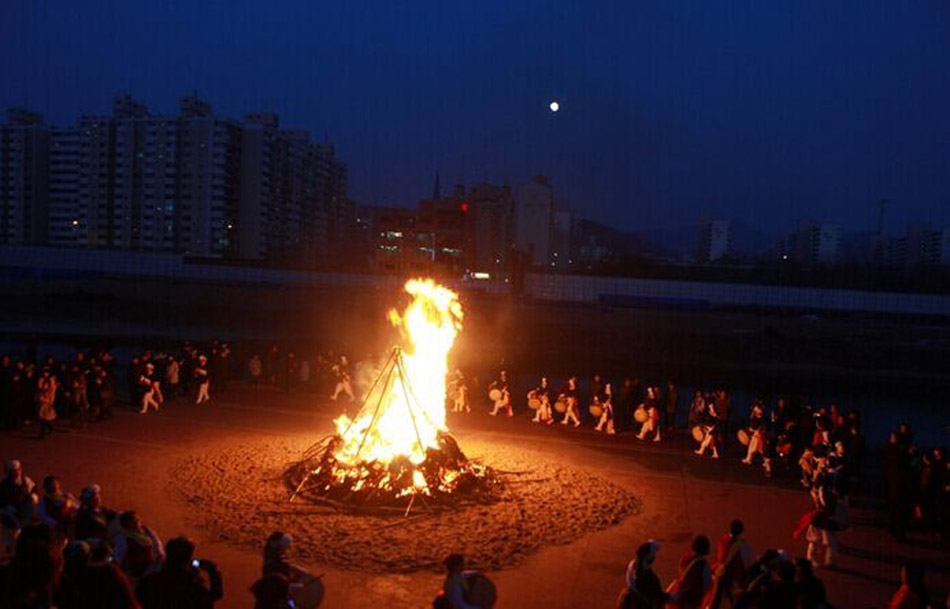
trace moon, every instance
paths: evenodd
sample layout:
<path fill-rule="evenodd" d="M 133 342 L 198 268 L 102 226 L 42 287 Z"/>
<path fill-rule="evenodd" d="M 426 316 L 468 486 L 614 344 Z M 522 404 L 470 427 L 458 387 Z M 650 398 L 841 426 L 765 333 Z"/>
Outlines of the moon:
<path fill-rule="evenodd" d="M 549 107 L 552 113 L 553 112 L 558 112 L 558 111 L 560 107 L 559 103 L 555 100 L 550 103 Z"/>

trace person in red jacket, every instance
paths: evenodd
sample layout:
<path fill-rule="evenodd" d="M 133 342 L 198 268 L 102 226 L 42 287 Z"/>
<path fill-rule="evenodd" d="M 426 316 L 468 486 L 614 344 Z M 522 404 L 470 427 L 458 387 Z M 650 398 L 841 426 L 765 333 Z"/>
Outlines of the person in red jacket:
<path fill-rule="evenodd" d="M 746 569 L 753 564 L 755 558 L 750 546 L 743 537 L 744 526 L 741 520 L 733 520 L 730 524 L 729 530 L 722 535 L 717 545 L 715 561 L 712 568 L 713 578 L 713 586 L 709 601 L 706 605 L 709 609 L 718 609 L 724 597 L 730 599 L 730 606 L 734 604 L 733 590 L 741 585 Z"/>
<path fill-rule="evenodd" d="M 904 564 L 901 571 L 901 585 L 891 599 L 888 605 L 888 609 L 926 609 L 928 605 L 928 596 L 924 582 L 924 566 L 919 561 L 911 560 Z"/>
<path fill-rule="evenodd" d="M 669 588 L 672 595 L 671 601 L 668 606 L 680 609 L 699 609 L 712 584 L 712 578 L 708 557 L 710 550 L 710 541 L 706 536 L 700 535 L 695 537 L 692 543 L 692 550 L 684 555 L 680 562 L 679 575 Z"/>

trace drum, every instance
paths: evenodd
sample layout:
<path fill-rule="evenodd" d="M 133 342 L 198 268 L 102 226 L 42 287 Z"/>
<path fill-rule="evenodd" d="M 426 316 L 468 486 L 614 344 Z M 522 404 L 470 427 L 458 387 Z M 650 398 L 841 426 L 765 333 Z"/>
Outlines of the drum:
<path fill-rule="evenodd" d="M 702 442 L 705 436 L 702 427 L 697 425 L 692 428 L 691 432 L 694 440 L 698 442 Z"/>
<path fill-rule="evenodd" d="M 494 388 L 489 391 L 489 397 L 494 403 L 502 399 L 502 394 L 501 390 Z"/>
<path fill-rule="evenodd" d="M 494 583 L 483 574 L 476 571 L 467 571 L 463 573 L 469 587 L 464 599 L 469 603 L 482 609 L 492 609 L 497 601 L 497 591 Z"/>
<path fill-rule="evenodd" d="M 558 413 L 562 413 L 566 412 L 567 408 L 567 399 L 560 395 L 558 399 L 554 404 L 554 408 Z"/>
<path fill-rule="evenodd" d="M 534 397 L 529 397 L 527 402 L 530 409 L 537 410 L 541 405 L 541 399 Z"/>
<path fill-rule="evenodd" d="M 296 590 L 293 596 L 294 606 L 299 609 L 315 609 L 320 606 L 324 597 L 324 587 L 321 581 L 316 578 L 308 580 L 303 586 Z"/>
<path fill-rule="evenodd" d="M 634 414 L 634 418 L 637 423 L 645 423 L 647 420 L 649 415 L 646 409 L 642 407 L 637 408 Z"/>
<path fill-rule="evenodd" d="M 597 402 L 593 402 L 589 407 L 589 411 L 592 417 L 599 419 L 603 413 L 603 408 L 601 404 Z"/>
<path fill-rule="evenodd" d="M 743 429 L 739 429 L 737 433 L 737 437 L 740 443 L 744 446 L 749 446 L 751 439 L 751 437 L 747 430 Z"/>

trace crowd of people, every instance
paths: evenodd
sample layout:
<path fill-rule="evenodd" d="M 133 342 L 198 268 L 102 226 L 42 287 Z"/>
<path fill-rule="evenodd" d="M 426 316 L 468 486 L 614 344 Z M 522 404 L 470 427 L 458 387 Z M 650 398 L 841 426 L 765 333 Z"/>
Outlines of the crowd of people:
<path fill-rule="evenodd" d="M 650 539 L 638 547 L 635 557 L 628 564 L 625 581 L 616 603 L 616 609 L 656 609 L 664 606 L 679 609 L 719 609 L 726 600 L 733 609 L 819 609 L 833 607 L 827 597 L 825 585 L 815 571 L 815 562 L 809 557 L 792 558 L 782 549 L 769 549 L 758 556 L 745 538 L 744 523 L 734 519 L 719 538 L 714 547 L 706 535 L 695 535 L 688 551 L 679 559 L 677 574 L 665 587 L 653 567 L 661 545 Z M 888 609 L 925 609 L 932 607 L 924 577 L 924 565 L 912 559 L 901 568 L 901 584 L 887 603 Z"/>
<path fill-rule="evenodd" d="M 237 362 L 229 343 L 217 340 L 200 347 L 187 341 L 175 349 L 148 349 L 132 354 L 122 374 L 122 366 L 107 349 L 77 350 L 72 357 L 58 360 L 52 356 L 15 358 L 9 355 L 0 355 L 0 425 L 7 430 L 35 429 L 39 437 L 45 437 L 57 430 L 79 429 L 90 423 L 111 419 L 116 408 L 126 404 L 143 415 L 159 411 L 167 402 L 187 400 L 199 405 L 210 401 L 212 396 L 226 393 L 233 379 L 245 380 L 253 387 L 272 386 L 290 392 L 333 393 L 334 398 L 354 399 L 349 362 L 345 356 L 328 351 L 320 353 L 312 361 L 274 344 L 260 352 L 242 353 L 241 360 Z"/>
<path fill-rule="evenodd" d="M 214 561 L 197 556 L 195 543 L 182 535 L 166 541 L 133 510 L 122 511 L 108 505 L 102 488 L 96 484 L 86 485 L 77 496 L 64 491 L 58 478 L 48 474 L 39 486 L 25 473 L 19 460 L 7 461 L 0 486 L 0 517 L 3 526 L 0 541 L 0 609 L 210 609 L 224 596 L 223 577 Z M 300 607 L 316 607 L 322 598 L 323 588 L 319 578 L 289 561 L 292 538 L 279 530 L 264 541 L 261 577 L 251 588 L 255 609 L 288 609 L 294 607 L 293 598 L 301 599 Z"/>
<path fill-rule="evenodd" d="M 659 547 L 653 542 L 642 545 L 629 569 L 619 607 L 718 607 L 725 597 L 733 607 L 825 607 L 824 589 L 814 570 L 836 566 L 838 533 L 849 528 L 850 490 L 860 483 L 867 452 L 859 411 L 846 412 L 835 403 L 816 407 L 803 398 L 754 399 L 740 415 L 728 390 L 696 391 L 681 401 L 677 384 L 648 385 L 626 377 L 615 391 L 611 383 L 594 374 L 583 392 L 576 376 L 555 390 L 545 377 L 525 395 L 525 410 L 538 425 L 588 426 L 607 435 L 628 434 L 637 442 L 662 443 L 673 437 L 692 437 L 697 457 L 735 455 L 743 464 L 761 467 L 767 476 L 779 473 L 798 478 L 811 495 L 814 507 L 802 515 L 794 534 L 806 543 L 805 556 L 796 560 L 772 549 L 756 559 L 743 539 L 741 523 L 734 522 L 713 553 L 707 538 L 698 536 L 675 581 L 663 588 L 651 567 Z M 3 537 L 0 552 L 0 592 L 19 603 L 0 606 L 33 607 L 36 598 L 48 598 L 59 607 L 120 607 L 211 606 L 221 594 L 221 576 L 212 562 L 194 559 L 194 544 L 181 537 L 165 543 L 132 512 L 103 508 L 102 488 L 90 484 L 75 499 L 50 475 L 37 487 L 15 461 L 7 463 L 0 492 Z M 39 436 L 112 418 L 117 407 L 127 406 L 146 416 L 176 399 L 200 405 L 227 391 L 232 379 L 243 380 L 252 388 L 269 386 L 289 392 L 315 393 L 336 400 L 355 401 L 353 366 L 346 356 L 327 351 L 310 358 L 273 345 L 259 351 L 241 349 L 237 357 L 226 342 L 215 341 L 201 346 L 185 343 L 178 349 L 145 350 L 130 356 L 123 383 L 117 383 L 122 367 L 107 350 L 78 351 L 67 360 L 0 357 L 0 420 L 7 429 L 35 428 Z M 909 425 L 903 424 L 890 435 L 883 461 L 890 532 L 903 541 L 911 524 L 931 528 L 950 540 L 950 469 L 944 448 L 918 448 Z M 316 588 L 320 582 L 284 560 L 290 536 L 276 534 L 265 545 L 265 563 L 282 565 L 277 573 L 267 568 L 253 590 L 259 608 L 281 607 L 303 587 Z M 448 380 L 448 408 L 464 414 L 485 394 L 490 415 L 515 416 L 511 378 L 502 370 L 482 394 L 477 381 L 456 370 Z M 892 608 L 926 607 L 922 566 L 909 562 Z M 440 595 L 437 606 L 462 608 L 469 579 L 458 577 L 460 557 L 453 559 L 447 586 L 456 592 Z M 195 599 L 194 604 L 162 605 L 165 589 L 180 589 Z"/>

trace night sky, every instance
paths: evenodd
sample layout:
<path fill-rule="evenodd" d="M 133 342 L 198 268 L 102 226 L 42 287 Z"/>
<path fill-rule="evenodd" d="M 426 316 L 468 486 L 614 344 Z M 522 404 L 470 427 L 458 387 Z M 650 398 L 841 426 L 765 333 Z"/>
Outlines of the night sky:
<path fill-rule="evenodd" d="M 56 124 L 71 124 L 83 113 L 110 113 L 113 96 L 129 91 L 156 112 L 177 113 L 177 98 L 194 89 L 222 115 L 238 118 L 247 111 L 276 111 L 284 127 L 304 127 L 320 138 L 327 132 L 350 169 L 350 194 L 361 204 L 411 205 L 431 193 L 434 173 L 441 170 L 443 189 L 458 181 L 524 182 L 537 171 L 549 174 L 559 196 L 580 215 L 632 230 L 692 225 L 705 213 L 738 219 L 759 230 L 778 234 L 804 216 L 842 224 L 846 233 L 875 226 L 877 199 L 891 198 L 890 233 L 902 232 L 909 221 L 950 227 L 950 4 L 945 1 L 818 0 L 723 2 L 464 2 L 176 0 L 0 0 L 0 107 L 28 104 Z M 551 114 L 547 104 L 557 98 L 562 111 Z"/>

